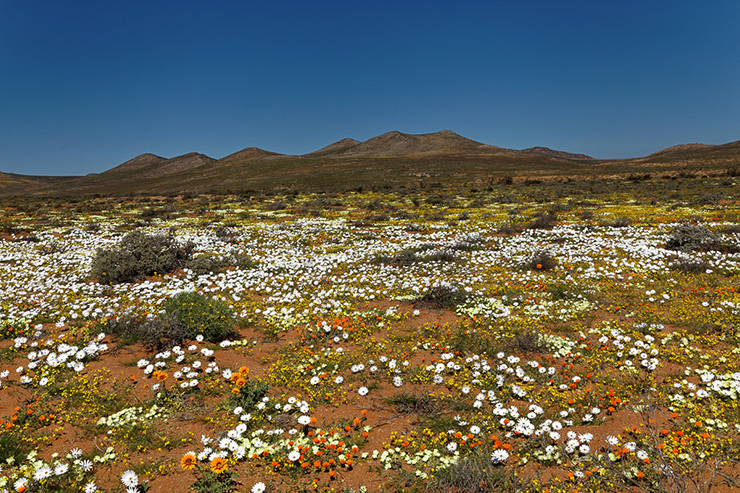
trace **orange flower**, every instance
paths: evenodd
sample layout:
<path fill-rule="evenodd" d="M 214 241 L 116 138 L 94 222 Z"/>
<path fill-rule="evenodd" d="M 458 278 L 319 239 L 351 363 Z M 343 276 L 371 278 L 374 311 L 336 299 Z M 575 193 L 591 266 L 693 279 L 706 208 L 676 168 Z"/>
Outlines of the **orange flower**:
<path fill-rule="evenodd" d="M 232 388 L 231 393 L 235 395 L 241 394 L 240 393 L 240 389 L 238 388 Z"/>
<path fill-rule="evenodd" d="M 197 462 L 196 457 L 191 453 L 187 453 L 189 454 L 184 455 L 181 460 L 181 467 L 186 470 L 190 470 L 194 468 L 195 467 Z"/>
<path fill-rule="evenodd" d="M 239 374 L 244 377 L 245 376 L 248 374 L 249 370 L 249 368 L 245 366 L 241 366 L 239 370 Z"/>
<path fill-rule="evenodd" d="M 238 378 L 235 383 L 236 383 L 237 387 L 242 387 L 246 384 L 246 380 L 242 378 Z"/>
<path fill-rule="evenodd" d="M 215 457 L 211 462 L 210 468 L 214 473 L 219 474 L 223 473 L 227 467 L 227 462 L 224 458 L 220 457 Z"/>
<path fill-rule="evenodd" d="M 168 376 L 167 372 L 162 371 L 161 370 L 157 376 L 156 375 L 157 380 L 161 382 L 165 381 L 168 377 Z"/>

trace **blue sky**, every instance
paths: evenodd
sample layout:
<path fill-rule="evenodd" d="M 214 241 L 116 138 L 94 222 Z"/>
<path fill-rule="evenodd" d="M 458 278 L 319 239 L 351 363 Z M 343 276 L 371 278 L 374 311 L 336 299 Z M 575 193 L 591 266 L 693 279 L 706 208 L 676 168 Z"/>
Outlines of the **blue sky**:
<path fill-rule="evenodd" d="M 671 145 L 693 142 L 719 144 L 740 139 L 740 1 L 620 0 L 403 1 L 159 0 L 115 2 L 102 1 L 2 0 L 0 4 L 0 171 L 28 174 L 73 175 L 104 171 L 146 151 L 168 157 L 199 151 L 217 159 L 249 146 L 290 154 L 304 154 L 346 137 L 364 140 L 391 130 L 418 134 L 448 129 L 480 142 L 517 149 L 540 145 L 605 158 L 642 156 Z"/>

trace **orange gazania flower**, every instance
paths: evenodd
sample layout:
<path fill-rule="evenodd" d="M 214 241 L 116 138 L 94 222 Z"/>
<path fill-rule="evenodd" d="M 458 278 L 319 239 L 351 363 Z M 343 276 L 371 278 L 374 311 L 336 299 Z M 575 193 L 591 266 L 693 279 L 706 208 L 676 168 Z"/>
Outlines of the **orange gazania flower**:
<path fill-rule="evenodd" d="M 157 380 L 162 382 L 166 380 L 168 377 L 168 376 L 167 372 L 161 371 L 160 371 L 157 376 L 156 375 Z"/>
<path fill-rule="evenodd" d="M 213 472 L 217 474 L 221 474 L 225 471 L 227 467 L 227 462 L 225 458 L 219 457 L 215 457 L 211 462 L 210 467 Z"/>
<path fill-rule="evenodd" d="M 186 470 L 190 470 L 194 468 L 195 467 L 197 462 L 196 457 L 191 453 L 187 453 L 189 454 L 184 455 L 181 460 L 181 467 Z"/>
<path fill-rule="evenodd" d="M 246 380 L 242 378 L 238 378 L 235 383 L 238 387 L 242 387 L 246 384 Z"/>
<path fill-rule="evenodd" d="M 240 367 L 239 372 L 240 375 L 245 376 L 248 374 L 249 370 L 249 368 L 245 366 L 241 366 L 243 367 Z"/>

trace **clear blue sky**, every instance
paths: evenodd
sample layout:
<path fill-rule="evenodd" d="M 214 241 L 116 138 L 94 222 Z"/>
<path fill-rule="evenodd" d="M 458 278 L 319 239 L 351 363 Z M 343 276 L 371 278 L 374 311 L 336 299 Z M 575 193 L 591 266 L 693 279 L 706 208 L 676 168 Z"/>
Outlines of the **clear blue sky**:
<path fill-rule="evenodd" d="M 517 149 L 539 145 L 604 158 L 642 156 L 674 144 L 696 142 L 719 144 L 740 139 L 740 2 L 736 0 L 698 1 L 619 0 L 395 1 L 170 0 L 120 1 L 0 0 L 0 171 L 28 174 L 82 174 L 105 171 L 145 151 L 168 157 L 200 151 L 216 159 L 250 146 L 288 154 L 307 153 L 348 136 L 362 141 L 390 130 L 423 134 L 446 129 L 485 143 Z"/>

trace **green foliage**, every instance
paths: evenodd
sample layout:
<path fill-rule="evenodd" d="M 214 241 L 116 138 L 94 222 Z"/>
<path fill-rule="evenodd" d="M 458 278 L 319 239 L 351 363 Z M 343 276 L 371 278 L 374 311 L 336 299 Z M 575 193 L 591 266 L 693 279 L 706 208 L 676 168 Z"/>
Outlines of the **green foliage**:
<path fill-rule="evenodd" d="M 0 432 L 0 464 L 8 464 L 9 460 L 16 463 L 21 462 L 24 457 L 30 452 L 31 448 L 28 444 L 23 441 L 22 436 L 18 433 L 10 431 Z"/>
<path fill-rule="evenodd" d="M 164 304 L 165 314 L 174 316 L 178 323 L 184 328 L 187 335 L 191 339 L 200 334 L 209 342 L 217 343 L 234 334 L 233 324 L 234 324 L 232 312 L 225 302 L 207 297 L 196 292 L 185 292 L 167 300 Z"/>
<path fill-rule="evenodd" d="M 187 261 L 185 267 L 192 271 L 197 275 L 202 275 L 220 271 L 230 266 L 236 266 L 243 270 L 247 270 L 253 268 L 256 264 L 247 254 L 237 254 L 232 257 L 220 258 L 212 255 L 196 257 Z"/>
<path fill-rule="evenodd" d="M 192 271 L 197 275 L 202 275 L 207 274 L 221 270 L 229 265 L 229 261 L 213 256 L 200 256 L 187 261 L 186 268 Z"/>
<path fill-rule="evenodd" d="M 237 407 L 242 407 L 246 413 L 247 412 L 259 403 L 269 390 L 269 384 L 260 380 L 247 380 L 246 384 L 239 389 L 239 394 L 231 393 L 228 402 L 228 406 L 231 410 Z"/>
<path fill-rule="evenodd" d="M 228 493 L 236 491 L 237 482 L 234 478 L 235 473 L 228 470 L 217 474 L 203 466 L 200 476 L 195 483 L 190 486 L 190 489 L 198 493 Z"/>
<path fill-rule="evenodd" d="M 483 493 L 498 491 L 518 491 L 524 486 L 523 479 L 515 475 L 513 471 L 495 467 L 491 463 L 490 457 L 484 452 L 479 451 L 460 459 L 457 463 L 447 468 L 441 469 L 432 484 L 428 485 L 427 491 L 438 492 Z"/>
<path fill-rule="evenodd" d="M 193 245 L 180 246 L 172 235 L 147 235 L 139 231 L 133 231 L 123 238 L 117 250 L 111 250 L 99 249 L 92 263 L 91 276 L 105 284 L 112 284 L 135 281 L 154 274 L 165 274 L 183 267 L 190 256 Z"/>

